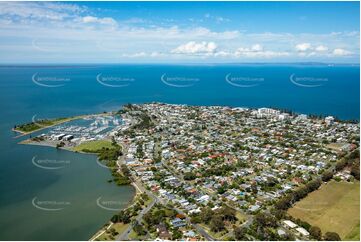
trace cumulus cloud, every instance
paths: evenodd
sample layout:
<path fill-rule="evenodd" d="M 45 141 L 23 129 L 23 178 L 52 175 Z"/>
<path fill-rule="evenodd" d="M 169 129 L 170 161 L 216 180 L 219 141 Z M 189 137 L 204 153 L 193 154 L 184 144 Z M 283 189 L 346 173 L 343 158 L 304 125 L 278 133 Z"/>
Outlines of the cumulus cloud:
<path fill-rule="evenodd" d="M 323 52 L 328 50 L 328 47 L 327 47 L 323 45 L 320 45 L 316 47 L 315 50 L 319 52 Z"/>
<path fill-rule="evenodd" d="M 253 51 L 262 51 L 263 50 L 263 46 L 259 44 L 256 44 L 252 46 L 251 49 Z"/>
<path fill-rule="evenodd" d="M 241 47 L 237 49 L 234 53 L 234 56 L 237 57 L 243 57 L 241 56 L 248 57 L 262 57 L 267 58 L 276 57 L 289 56 L 289 53 L 284 51 L 278 51 L 264 50 L 263 46 L 259 44 L 254 44 L 256 45 L 252 45 L 251 48 L 245 48 Z"/>
<path fill-rule="evenodd" d="M 351 54 L 353 53 L 349 51 L 344 49 L 338 48 L 337 48 L 333 50 L 332 54 L 336 56 L 346 56 Z"/>
<path fill-rule="evenodd" d="M 331 33 L 308 33 L 250 32 L 229 26 L 213 29 L 213 25 L 206 24 L 213 21 L 228 22 L 226 18 L 207 15 L 200 19 L 209 19 L 198 26 L 196 21 L 191 25 L 184 25 L 184 22 L 173 20 L 165 25 L 163 19 L 156 20 L 151 18 L 137 19 L 139 18 L 123 19 L 119 16 L 115 21 L 112 15 L 106 16 L 97 14 L 98 12 L 78 4 L 74 4 L 51 2 L 44 3 L 38 2 L 2 2 L 0 10 L 1 39 L 3 43 L 0 47 L 0 61 L 19 61 L 21 55 L 21 60 L 32 61 L 36 55 L 39 61 L 53 61 L 60 55 L 63 61 L 78 61 L 94 59 L 94 57 L 118 61 L 120 56 L 127 58 L 144 58 L 155 59 L 163 57 L 165 61 L 204 58 L 229 61 L 230 58 L 247 61 L 251 61 L 255 58 L 278 58 L 283 60 L 296 61 L 302 58 L 312 57 L 314 61 L 333 60 L 358 60 L 359 44 L 359 31 L 355 31 Z M 33 45 L 25 45 L 25 40 Z M 23 53 L 29 53 L 26 57 Z"/>
<path fill-rule="evenodd" d="M 212 54 L 216 52 L 217 46 L 214 42 L 207 42 L 205 41 L 198 43 L 194 41 L 191 41 L 187 43 L 179 46 L 171 51 L 171 53 L 180 54 L 191 54 L 189 55 L 196 54 Z"/>
<path fill-rule="evenodd" d="M 303 52 L 311 49 L 311 44 L 309 43 L 300 43 L 302 44 L 297 44 L 295 47 L 297 51 Z"/>

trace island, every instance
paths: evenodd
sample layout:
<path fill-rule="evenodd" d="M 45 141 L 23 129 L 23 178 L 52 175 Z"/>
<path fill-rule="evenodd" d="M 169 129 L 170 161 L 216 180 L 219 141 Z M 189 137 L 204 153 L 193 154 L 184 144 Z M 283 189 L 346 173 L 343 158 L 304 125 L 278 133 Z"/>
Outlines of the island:
<path fill-rule="evenodd" d="M 120 185 L 132 184 L 137 190 L 136 196 L 128 207 L 117 213 L 89 240 L 268 240 L 359 240 L 360 209 L 359 154 L 359 122 L 343 121 L 330 116 L 324 117 L 301 114 L 274 108 L 247 108 L 219 106 L 198 106 L 158 103 L 126 104 L 119 111 L 79 118 L 89 120 L 89 124 L 73 124 L 57 127 L 74 120 L 61 119 L 17 126 L 15 130 L 29 132 L 40 129 L 42 125 L 54 128 L 47 132 L 25 140 L 21 144 L 46 145 L 78 152 L 95 153 L 101 163 L 109 167 L 113 177 L 110 181 Z"/>

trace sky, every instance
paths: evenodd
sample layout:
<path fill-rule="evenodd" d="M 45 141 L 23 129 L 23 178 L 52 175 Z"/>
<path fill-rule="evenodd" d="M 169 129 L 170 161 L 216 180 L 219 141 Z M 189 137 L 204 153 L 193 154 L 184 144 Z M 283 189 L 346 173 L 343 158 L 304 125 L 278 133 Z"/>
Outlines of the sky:
<path fill-rule="evenodd" d="M 250 63 L 315 62 L 340 63 L 359 63 L 360 24 L 359 2 L 0 2 L 0 63 L 6 64 L 39 63 Z"/>

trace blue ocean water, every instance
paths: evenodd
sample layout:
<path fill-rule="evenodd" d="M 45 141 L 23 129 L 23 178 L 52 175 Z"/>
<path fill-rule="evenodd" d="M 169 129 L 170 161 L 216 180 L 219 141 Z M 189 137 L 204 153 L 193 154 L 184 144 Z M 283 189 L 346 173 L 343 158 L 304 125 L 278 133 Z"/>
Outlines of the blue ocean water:
<path fill-rule="evenodd" d="M 78 115 L 119 109 L 122 104 L 129 103 L 160 102 L 195 105 L 224 105 L 236 107 L 275 107 L 308 114 L 332 115 L 342 119 L 359 119 L 360 111 L 360 69 L 358 65 L 292 64 L 271 64 L 215 65 L 88 65 L 66 66 L 0 66 L 0 107 L 2 111 L 0 122 L 0 216 L 0 239 L 70 240 L 87 240 L 98 228 L 108 220 L 112 212 L 99 209 L 94 202 L 99 196 L 126 201 L 130 200 L 134 192 L 131 187 L 119 187 L 105 182 L 110 176 L 109 172 L 96 164 L 96 157 L 42 147 L 21 145 L 16 144 L 22 139 L 14 139 L 15 133 L 10 130 L 16 124 L 31 122 L 34 115 L 38 118 L 51 118 Z M 72 205 L 56 213 L 46 213 L 33 207 L 31 202 L 36 197 L 44 200 L 48 199 L 69 201 Z M 70 165 L 63 169 L 54 171 L 44 171 L 32 165 L 31 160 L 34 156 L 51 159 L 70 160 Z"/>

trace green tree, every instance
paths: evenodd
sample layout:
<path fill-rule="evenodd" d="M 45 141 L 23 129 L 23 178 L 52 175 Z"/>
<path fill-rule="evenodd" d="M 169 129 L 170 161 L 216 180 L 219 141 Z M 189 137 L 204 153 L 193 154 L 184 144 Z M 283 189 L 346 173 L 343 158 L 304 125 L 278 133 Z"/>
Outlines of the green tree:
<path fill-rule="evenodd" d="M 219 215 L 215 215 L 215 217 L 214 215 L 210 221 L 210 227 L 212 231 L 217 232 L 218 232 L 224 229 L 225 227 L 225 225 L 223 221 L 221 216 Z"/>
<path fill-rule="evenodd" d="M 313 238 L 317 240 L 321 240 L 322 238 L 322 233 L 320 228 L 316 226 L 311 226 L 310 231 L 309 229 L 310 234 Z"/>
<path fill-rule="evenodd" d="M 245 228 L 241 227 L 236 227 L 234 230 L 234 235 L 236 240 L 246 240 L 247 238 L 245 237 L 246 235 L 247 230 Z"/>
<path fill-rule="evenodd" d="M 330 180 L 330 178 L 331 180 L 333 176 L 333 172 L 329 170 L 326 170 L 322 175 L 322 181 L 326 182 Z"/>
<path fill-rule="evenodd" d="M 341 239 L 339 235 L 335 232 L 326 232 L 324 236 L 324 240 L 329 241 L 341 241 Z"/>
<path fill-rule="evenodd" d="M 203 223 L 208 224 L 212 217 L 213 217 L 214 213 L 214 212 L 211 208 L 207 207 L 203 208 L 200 214 L 200 218 Z"/>

